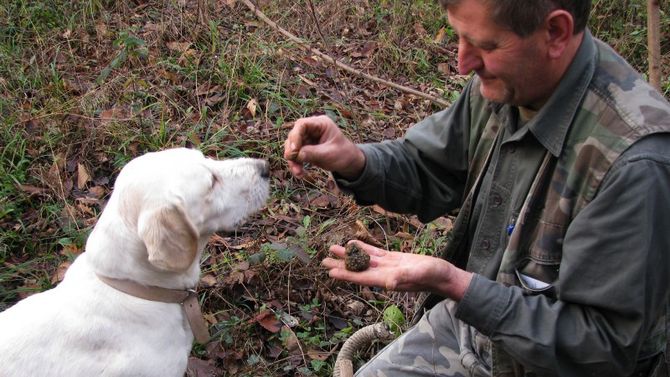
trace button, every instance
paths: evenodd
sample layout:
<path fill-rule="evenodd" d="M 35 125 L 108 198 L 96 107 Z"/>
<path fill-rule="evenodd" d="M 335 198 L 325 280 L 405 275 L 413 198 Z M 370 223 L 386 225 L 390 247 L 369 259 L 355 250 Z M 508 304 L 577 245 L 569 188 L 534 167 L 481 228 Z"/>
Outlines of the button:
<path fill-rule="evenodd" d="M 483 250 L 489 250 L 491 245 L 490 246 L 490 241 L 487 239 L 485 239 L 481 241 L 480 245 Z"/>
<path fill-rule="evenodd" d="M 491 196 L 492 201 L 492 205 L 495 207 L 499 207 L 502 204 L 503 200 L 502 196 L 500 194 L 496 193 L 492 193 L 492 198 Z"/>

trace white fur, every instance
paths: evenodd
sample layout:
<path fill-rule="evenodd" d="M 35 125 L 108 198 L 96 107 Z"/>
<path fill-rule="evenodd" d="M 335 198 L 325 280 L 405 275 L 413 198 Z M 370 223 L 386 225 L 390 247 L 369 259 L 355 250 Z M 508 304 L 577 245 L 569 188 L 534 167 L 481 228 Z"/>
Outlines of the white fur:
<path fill-rule="evenodd" d="M 219 161 L 206 158 L 198 151 L 187 149 L 171 149 L 138 157 L 126 165 L 117 178 L 114 191 L 98 222 L 87 241 L 86 252 L 77 258 L 67 272 L 64 280 L 54 289 L 28 297 L 0 314 L 0 375 L 9 377 L 44 376 L 184 376 L 193 337 L 180 305 L 148 301 L 124 294 L 102 283 L 94 273 L 167 288 L 179 289 L 194 288 L 199 278 L 201 252 L 211 234 L 218 230 L 232 230 L 247 217 L 261 208 L 269 195 L 266 161 L 245 158 Z"/>

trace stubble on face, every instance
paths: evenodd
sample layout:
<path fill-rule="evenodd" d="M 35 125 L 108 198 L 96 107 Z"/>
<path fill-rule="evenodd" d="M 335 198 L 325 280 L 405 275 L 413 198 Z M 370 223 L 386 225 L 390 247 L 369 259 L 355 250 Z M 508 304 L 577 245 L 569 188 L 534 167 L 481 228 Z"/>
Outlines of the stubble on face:
<path fill-rule="evenodd" d="M 496 24 L 491 18 L 486 6 L 480 0 L 465 0 L 456 5 L 450 6 L 447 10 L 450 23 L 459 36 L 459 59 L 467 59 L 464 70 L 476 73 L 481 82 L 480 94 L 489 101 L 514 105 L 527 106 L 537 101 L 544 84 L 547 72 L 545 55 L 541 49 L 542 36 L 539 32 L 522 38 L 510 30 Z M 461 55 L 461 48 L 467 48 L 465 54 Z"/>

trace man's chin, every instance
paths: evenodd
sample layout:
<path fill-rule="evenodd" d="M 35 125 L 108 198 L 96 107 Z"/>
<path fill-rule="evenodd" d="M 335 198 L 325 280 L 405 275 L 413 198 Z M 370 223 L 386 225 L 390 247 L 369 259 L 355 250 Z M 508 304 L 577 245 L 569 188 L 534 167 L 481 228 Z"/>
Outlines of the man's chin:
<path fill-rule="evenodd" d="M 502 103 L 511 103 L 511 96 L 509 91 L 503 88 L 501 88 L 493 84 L 492 85 L 488 85 L 483 82 L 480 86 L 480 94 L 487 100 L 491 102 Z"/>

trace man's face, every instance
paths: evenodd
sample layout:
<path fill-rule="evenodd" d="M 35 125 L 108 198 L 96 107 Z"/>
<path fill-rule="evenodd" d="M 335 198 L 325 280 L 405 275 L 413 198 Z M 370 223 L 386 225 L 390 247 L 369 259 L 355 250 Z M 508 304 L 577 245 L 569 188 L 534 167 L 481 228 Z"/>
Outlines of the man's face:
<path fill-rule="evenodd" d="M 551 62 L 547 55 L 545 34 L 540 30 L 524 38 L 496 24 L 491 18 L 485 4 L 480 0 L 463 0 L 457 5 L 448 7 L 447 13 L 449 21 L 459 37 L 458 62 L 459 74 L 466 75 L 474 71 L 481 80 L 481 95 L 490 101 L 534 108 L 539 107 L 549 96 L 553 88 L 550 77 Z"/>

